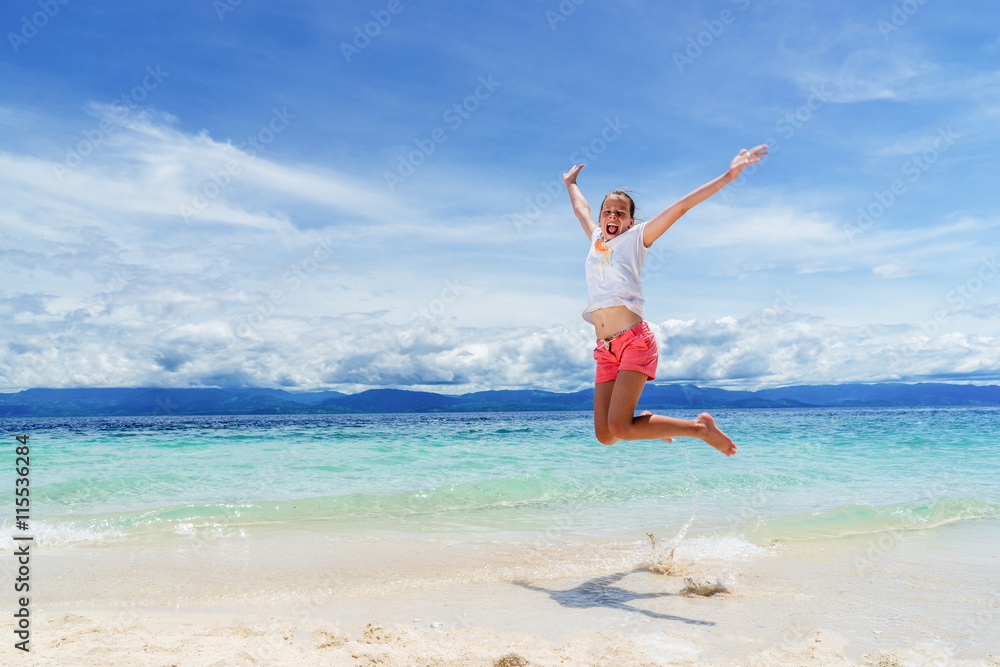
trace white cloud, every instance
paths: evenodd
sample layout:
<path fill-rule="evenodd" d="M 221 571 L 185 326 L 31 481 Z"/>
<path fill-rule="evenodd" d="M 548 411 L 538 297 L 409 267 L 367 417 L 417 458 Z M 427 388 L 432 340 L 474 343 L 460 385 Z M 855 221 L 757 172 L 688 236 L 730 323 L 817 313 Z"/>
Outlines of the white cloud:
<path fill-rule="evenodd" d="M 796 272 L 800 274 L 808 274 L 834 272 L 843 272 L 849 270 L 849 267 L 843 265 L 839 266 L 828 266 L 824 261 L 818 261 L 816 262 L 810 262 L 798 265 L 796 268 Z"/>
<path fill-rule="evenodd" d="M 758 249 L 776 248 L 782 253 L 789 249 L 799 249 L 812 244 L 831 244 L 843 242 L 844 237 L 835 220 L 821 213 L 799 210 L 787 205 L 775 204 L 753 208 L 742 208 L 713 203 L 709 201 L 699 207 L 699 215 L 709 221 L 695 226 L 678 223 L 677 230 L 671 230 L 685 246 L 695 249 L 709 249 L 730 246 Z"/>
<path fill-rule="evenodd" d="M 20 197 L 44 209 L 53 200 L 69 208 L 86 210 L 100 227 L 106 214 L 118 215 L 107 227 L 121 226 L 122 215 L 137 225 L 134 215 L 208 223 L 218 222 L 286 233 L 294 230 L 279 205 L 298 201 L 323 204 L 338 216 L 371 221 L 400 213 L 375 191 L 353 178 L 324 169 L 285 166 L 268 159 L 268 146 L 281 138 L 270 129 L 276 124 L 266 122 L 250 142 L 231 143 L 215 141 L 204 132 L 193 136 L 176 129 L 176 118 L 150 111 L 141 111 L 122 117 L 120 109 L 109 105 L 92 105 L 94 135 L 74 144 L 61 162 L 50 162 L 29 156 L 0 154 L 0 173 L 6 182 L 18 184 Z"/>
<path fill-rule="evenodd" d="M 94 315 L 78 312 L 65 317 L 61 326 L 30 324 L 19 327 L 22 338 L 15 342 L 8 324 L 2 333 L 8 344 L 0 349 L 0 373 L 7 381 L 6 391 L 29 387 L 94 386 L 256 386 L 354 391 L 375 387 L 392 387 L 453 393 L 502 388 L 536 388 L 573 392 L 593 385 L 592 332 L 587 328 L 465 328 L 437 319 L 415 321 L 404 326 L 392 325 L 380 314 L 356 313 L 349 317 L 283 318 L 275 316 L 247 329 L 204 312 L 192 321 L 190 309 L 163 310 L 157 319 L 128 318 L 115 322 L 115 317 L 129 310 L 110 307 Z M 1000 377 L 1000 338 L 941 331 L 930 335 L 919 326 L 871 327 L 838 326 L 811 317 L 772 310 L 742 318 L 671 320 L 651 324 L 660 344 L 659 381 L 742 388 L 869 381 Z"/>
<path fill-rule="evenodd" d="M 910 277 L 918 274 L 917 272 L 905 262 L 891 262 L 874 267 L 873 274 L 878 277 L 884 279 L 893 279 Z"/>
<path fill-rule="evenodd" d="M 506 198 L 500 184 L 477 206 L 482 174 L 451 176 L 405 196 L 389 197 L 381 187 L 325 168 L 286 164 L 264 151 L 255 157 L 229 143 L 180 131 L 170 117 L 149 112 L 133 116 L 60 182 L 51 162 L 31 155 L 0 153 L 0 177 L 12 186 L 0 193 L 1 257 L 0 378 L 5 389 L 39 386 L 193 386 L 227 384 L 354 390 L 377 386 L 455 391 L 528 386 L 569 392 L 589 386 L 593 381 L 592 334 L 579 318 L 585 295 L 580 265 L 585 247 L 565 202 L 553 202 L 522 235 L 509 219 L 524 206 L 524 195 Z M 656 324 L 663 351 L 660 379 L 724 385 L 754 386 L 934 376 L 960 367 L 971 375 L 996 372 L 991 337 L 933 338 L 920 353 L 887 362 L 885 352 L 903 344 L 898 330 L 837 327 L 813 315 L 761 312 L 744 318 L 746 300 L 720 296 L 710 316 Z M 767 274 L 788 287 L 796 277 L 833 272 L 904 278 L 934 258 L 963 252 L 999 223 L 965 217 L 918 229 L 871 228 L 850 244 L 836 215 L 797 204 L 777 198 L 744 208 L 710 201 L 699 208 L 697 225 L 684 220 L 652 252 L 647 272 L 685 270 L 693 265 L 712 282 L 697 289 L 722 295 L 733 274 L 751 281 Z M 203 211 L 186 221 L 179 208 L 232 161 L 243 161 L 240 170 Z M 302 211 L 325 221 L 313 229 L 299 223 Z M 794 308 L 813 313 L 825 304 L 805 303 L 803 295 Z M 461 285 L 460 295 L 447 293 L 448 280 Z M 651 281 L 650 293 L 674 289 Z"/>
<path fill-rule="evenodd" d="M 846 21 L 838 26 L 823 25 L 823 35 L 804 39 L 797 45 L 783 44 L 784 59 L 775 65 L 799 85 L 806 95 L 820 85 L 827 94 L 827 101 L 842 104 L 853 104 L 877 101 L 912 102 L 961 99 L 975 102 L 996 97 L 998 82 L 994 73 L 963 68 L 955 63 L 943 64 L 939 61 L 939 49 L 929 50 L 923 43 L 909 41 L 893 34 L 891 48 L 886 48 L 888 42 L 867 26 L 860 26 L 852 21 Z"/>

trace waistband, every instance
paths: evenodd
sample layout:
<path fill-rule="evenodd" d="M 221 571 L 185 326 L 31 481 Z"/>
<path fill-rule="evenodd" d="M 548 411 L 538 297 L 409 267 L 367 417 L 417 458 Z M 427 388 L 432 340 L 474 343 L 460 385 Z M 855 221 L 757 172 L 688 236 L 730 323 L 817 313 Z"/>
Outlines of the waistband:
<path fill-rule="evenodd" d="M 608 337 L 601 339 L 597 340 L 598 344 L 608 349 L 611 342 L 612 342 L 620 336 L 630 330 L 645 323 L 645 321 L 643 320 L 631 326 Z"/>

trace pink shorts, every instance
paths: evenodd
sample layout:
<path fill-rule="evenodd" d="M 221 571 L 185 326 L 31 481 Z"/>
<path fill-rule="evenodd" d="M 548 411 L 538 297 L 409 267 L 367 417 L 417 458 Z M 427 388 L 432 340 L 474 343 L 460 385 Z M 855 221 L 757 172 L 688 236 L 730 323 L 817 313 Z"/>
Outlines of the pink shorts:
<path fill-rule="evenodd" d="M 619 370 L 630 370 L 645 373 L 650 381 L 654 379 L 658 358 L 657 344 L 654 336 L 647 323 L 643 321 L 620 334 L 608 343 L 599 339 L 593 356 L 597 362 L 596 383 L 616 380 Z"/>

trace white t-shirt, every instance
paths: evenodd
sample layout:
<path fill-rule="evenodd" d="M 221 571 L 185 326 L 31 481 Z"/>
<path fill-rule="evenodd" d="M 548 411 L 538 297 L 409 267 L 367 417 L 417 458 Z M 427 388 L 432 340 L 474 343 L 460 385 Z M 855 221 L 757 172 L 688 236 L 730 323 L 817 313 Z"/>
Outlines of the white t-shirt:
<path fill-rule="evenodd" d="M 610 252 L 597 251 L 596 246 L 599 239 L 604 239 L 599 225 L 592 235 L 590 248 L 585 265 L 589 304 L 582 316 L 588 322 L 594 324 L 592 312 L 598 309 L 622 304 L 643 318 L 643 302 L 641 277 L 648 249 L 643 243 L 643 231 L 647 222 L 639 223 L 605 243 Z"/>

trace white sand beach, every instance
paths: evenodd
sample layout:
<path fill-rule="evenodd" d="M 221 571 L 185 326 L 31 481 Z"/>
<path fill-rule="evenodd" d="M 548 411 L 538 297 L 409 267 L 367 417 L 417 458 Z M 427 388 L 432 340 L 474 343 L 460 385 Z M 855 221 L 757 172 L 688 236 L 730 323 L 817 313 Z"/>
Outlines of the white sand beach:
<path fill-rule="evenodd" d="M 722 558 L 700 558 L 707 548 L 719 549 L 719 538 L 694 536 L 678 548 L 676 575 L 649 572 L 652 554 L 648 541 L 535 545 L 415 536 L 336 538 L 304 531 L 242 540 L 196 540 L 40 550 L 36 563 L 37 595 L 33 598 L 30 654 L 15 650 L 10 635 L 0 651 L 4 665 L 387 665 L 478 665 L 501 667 L 537 665 L 867 665 L 883 667 L 921 665 L 1000 665 L 1000 640 L 996 639 L 1000 605 L 1000 575 L 992 565 L 991 542 L 983 524 L 971 523 L 889 539 L 870 536 L 800 546 L 780 545 Z M 687 579 L 722 582 L 728 591 L 711 596 L 683 595 Z M 572 562 L 576 575 L 560 575 Z"/>

